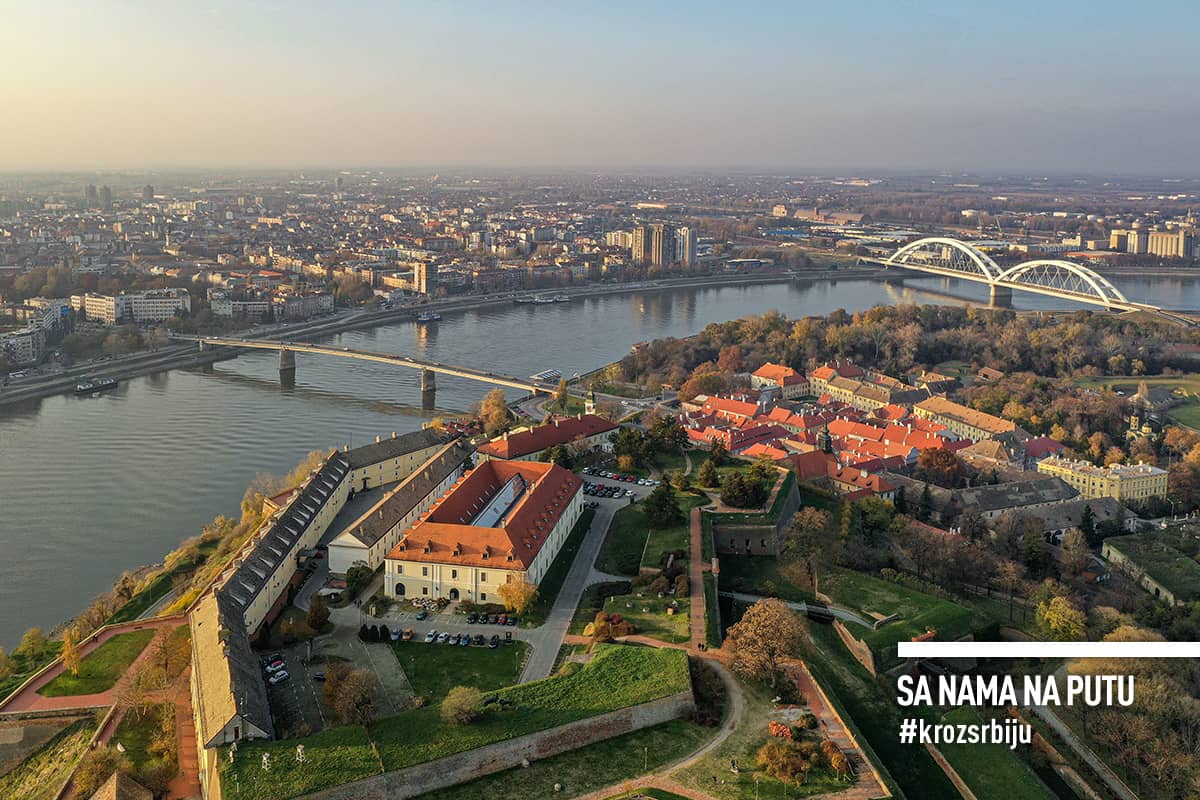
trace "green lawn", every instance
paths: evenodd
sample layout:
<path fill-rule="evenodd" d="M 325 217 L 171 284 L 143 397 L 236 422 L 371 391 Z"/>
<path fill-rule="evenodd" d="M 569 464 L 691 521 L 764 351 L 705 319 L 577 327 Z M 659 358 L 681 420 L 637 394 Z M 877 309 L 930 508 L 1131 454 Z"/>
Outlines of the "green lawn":
<path fill-rule="evenodd" d="M 798 797 L 834 792 L 846 788 L 847 784 L 827 769 L 814 769 L 804 785 L 787 786 L 756 767 L 756 753 L 769 737 L 768 720 L 781 719 L 771 700 L 775 693 L 769 687 L 740 680 L 746 705 L 743 721 L 727 739 L 696 763 L 674 776 L 683 786 L 705 793 L 719 800 L 754 800 L 757 791 L 761 798 Z M 730 760 L 736 758 L 741 771 L 734 775 L 729 768 Z M 715 774 L 723 783 L 714 784 L 711 779 Z"/>
<path fill-rule="evenodd" d="M 1200 597 L 1200 565 L 1179 548 L 1178 534 L 1159 531 L 1148 531 L 1141 533 L 1110 538 L 1106 542 L 1132 561 L 1149 576 L 1175 595 L 1177 601 L 1188 602 Z"/>
<path fill-rule="evenodd" d="M 516 704 L 511 710 L 493 710 L 478 722 L 468 726 L 453 725 L 442 720 L 439 707 L 428 707 L 375 723 L 369 729 L 386 770 L 394 770 L 637 704 L 685 690 L 690 686 L 686 654 L 682 651 L 611 645 L 600 645 L 593 659 L 573 674 L 552 676 L 546 679 L 501 690 L 496 694 Z"/>
<path fill-rule="evenodd" d="M 606 538 L 595 564 L 597 569 L 610 574 L 636 576 L 642 566 L 657 566 L 660 554 L 665 550 L 676 549 L 688 550 L 689 544 L 688 538 L 689 526 L 687 515 L 691 508 L 705 504 L 708 499 L 698 495 L 679 495 L 679 505 L 684 514 L 682 523 L 660 530 L 653 530 L 646 520 L 642 504 L 632 504 L 621 508 L 615 513 Z"/>
<path fill-rule="evenodd" d="M 6 698 L 22 685 L 29 678 L 56 658 L 61 646 L 61 640 L 47 641 L 46 652 L 35 657 L 29 657 L 21 654 L 11 653 L 9 657 L 12 670 L 12 674 L 0 682 L 0 698 Z"/>
<path fill-rule="evenodd" d="M 662 473 L 665 478 L 671 477 L 674 472 L 686 470 L 686 458 L 681 450 L 674 452 L 656 452 L 652 459 L 655 467 Z"/>
<path fill-rule="evenodd" d="M 125 754 L 137 770 L 158 758 L 150 752 L 150 746 L 156 735 L 166 723 L 173 725 L 174 715 L 174 706 L 165 704 L 150 704 L 141 709 L 140 714 L 134 709 L 128 710 L 113 735 L 114 746 L 117 741 L 125 748 Z"/>
<path fill-rule="evenodd" d="M 633 623 L 637 634 L 648 636 L 668 643 L 685 643 L 690 641 L 689 620 L 690 601 L 686 598 L 679 600 L 675 615 L 667 615 L 666 610 L 675 598 L 668 596 L 661 598 L 652 595 L 645 589 L 645 596 L 639 598 L 634 594 L 610 597 L 604 608 L 610 613 L 618 613 Z"/>
<path fill-rule="evenodd" d="M 651 787 L 635 791 L 632 793 L 617 795 L 606 800 L 630 800 L 639 796 L 651 798 L 654 800 L 689 800 L 680 795 L 660 789 Z"/>
<path fill-rule="evenodd" d="M 239 747 L 231 764 L 225 751 L 220 760 L 225 797 L 231 800 L 282 800 L 383 772 L 399 769 L 687 690 L 691 686 L 685 651 L 616 645 L 599 645 L 591 662 L 568 674 L 561 674 L 539 681 L 498 690 L 495 695 L 514 703 L 510 710 L 490 709 L 479 722 L 461 727 L 444 721 L 436 704 L 372 723 L 368 730 L 356 725 L 333 728 L 301 740 L 247 742 Z M 307 760 L 304 764 L 295 763 L 296 744 L 304 743 Z M 274 762 L 271 772 L 261 771 L 262 753 L 270 753 Z"/>
<path fill-rule="evenodd" d="M 840 569 L 828 570 L 820 582 L 821 591 L 829 595 L 837 605 L 861 611 L 869 621 L 871 612 L 884 615 L 898 614 L 900 618 L 871 631 L 865 631 L 856 626 L 852 631 L 854 635 L 862 638 L 885 663 L 895 660 L 895 646 L 900 641 L 908 641 L 932 628 L 937 631 L 939 640 L 952 641 L 970 632 L 973 618 L 971 610 L 952 602 L 926 594 L 892 582 L 861 573 Z"/>
<path fill-rule="evenodd" d="M 345 726 L 326 730 L 306 738 L 268 742 L 244 742 L 239 747 L 234 760 L 231 764 L 226 751 L 222 751 L 220 762 L 222 796 L 231 800 L 281 800 L 368 777 L 382 772 L 382 766 L 371 744 L 365 729 L 359 726 Z M 261 769 L 263 752 L 271 753 L 271 771 Z M 299 743 L 304 745 L 305 760 L 302 764 L 296 760 L 296 747 Z"/>
<path fill-rule="evenodd" d="M 99 693 L 110 689 L 155 636 L 155 628 L 118 634 L 105 642 L 81 661 L 79 675 L 73 675 L 65 671 L 37 692 L 44 696 L 73 696 Z"/>
<path fill-rule="evenodd" d="M 1039 779 L 1012 750 L 1002 744 L 950 744 L 939 746 L 940 751 L 979 798 L 1003 797 L 1007 800 L 1055 800 L 1055 795 L 1046 788 Z M 981 720 L 976 710 L 970 707 L 959 707 L 944 715 L 943 721 L 952 724 L 979 724 Z"/>
<path fill-rule="evenodd" d="M 585 539 L 595 514 L 594 509 L 585 509 L 560 549 L 539 585 L 537 596 L 521 622 L 523 627 L 537 626 L 544 622 L 555 602 L 564 580 L 577 554 Z"/>
<path fill-rule="evenodd" d="M 811 594 L 792 583 L 782 576 L 780 570 L 784 563 L 774 556 L 722 555 L 719 560 L 720 570 L 720 583 L 722 591 L 728 591 L 772 597 L 776 597 L 795 602 L 806 601 L 812 599 Z"/>
<path fill-rule="evenodd" d="M 0 796 L 6 800 L 50 800 L 56 796 L 59 788 L 75 764 L 87 749 L 87 745 L 96 728 L 96 721 L 90 717 L 75 722 L 62 730 L 41 748 L 27 757 L 6 774 L 0 777 Z"/>
<path fill-rule="evenodd" d="M 902 745 L 898 739 L 900 712 L 889 693 L 851 656 L 830 625 L 809 625 L 813 647 L 806 661 L 815 675 L 849 723 L 854 726 L 856 735 L 870 748 L 892 778 L 909 797 L 925 800 L 962 800 L 948 779 L 929 754 L 920 745 Z"/>
<path fill-rule="evenodd" d="M 560 782 L 565 788 L 562 797 L 573 797 L 633 778 L 681 759 L 698 749 L 716 734 L 716 728 L 706 728 L 684 720 L 676 720 L 593 744 L 546 759 L 534 761 L 528 769 L 518 768 L 420 796 L 419 800 L 524 800 L 555 796 L 553 785 Z M 675 800 L 678 795 L 653 790 L 642 793 L 664 800 Z"/>
<path fill-rule="evenodd" d="M 393 643 L 393 649 L 416 694 L 431 704 L 439 703 L 454 686 L 465 685 L 489 691 L 513 684 L 518 680 L 526 655 L 527 645 L 520 641 L 493 649 L 478 647 L 465 648 L 427 644 L 422 641 L 414 641 Z"/>

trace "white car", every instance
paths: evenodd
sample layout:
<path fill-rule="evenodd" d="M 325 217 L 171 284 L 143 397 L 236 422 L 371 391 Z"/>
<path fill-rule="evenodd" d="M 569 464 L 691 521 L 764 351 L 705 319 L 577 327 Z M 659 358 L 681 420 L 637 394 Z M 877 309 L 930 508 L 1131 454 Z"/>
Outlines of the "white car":
<path fill-rule="evenodd" d="M 424 643 L 433 643 L 436 639 L 438 635 L 437 630 L 431 630 L 424 636 Z"/>
<path fill-rule="evenodd" d="M 448 642 L 450 635 L 448 632 L 443 632 L 437 636 L 437 642 L 440 644 L 445 644 Z"/>
<path fill-rule="evenodd" d="M 273 674 L 281 671 L 285 671 L 286 667 L 285 663 L 281 661 L 278 661 L 267 665 L 265 669 L 268 674 Z"/>
<path fill-rule="evenodd" d="M 285 670 L 280 670 L 269 677 L 268 680 L 270 684 L 275 685 L 289 678 L 289 673 Z"/>

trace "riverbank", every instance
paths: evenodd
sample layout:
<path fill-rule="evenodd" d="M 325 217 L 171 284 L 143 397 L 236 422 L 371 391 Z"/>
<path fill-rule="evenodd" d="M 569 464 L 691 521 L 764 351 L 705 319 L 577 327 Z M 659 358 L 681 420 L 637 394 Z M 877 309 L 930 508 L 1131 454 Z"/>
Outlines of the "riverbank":
<path fill-rule="evenodd" d="M 72 392 L 83 378 L 126 380 L 169 370 L 198 367 L 238 357 L 244 351 L 233 348 L 217 348 L 201 352 L 192 344 L 180 344 L 148 352 L 136 353 L 106 361 L 75 365 L 60 373 L 0 387 L 0 407 Z M 514 300 L 534 296 L 535 292 L 513 292 L 500 295 L 462 297 L 392 309 L 343 313 L 323 319 L 290 325 L 271 326 L 261 331 L 246 331 L 248 337 L 303 341 L 353 330 L 360 330 L 414 319 L 420 311 L 461 312 L 511 305 Z M 572 300 L 626 294 L 676 290 L 682 288 L 703 288 L 778 283 L 793 280 L 877 280 L 887 278 L 881 269 L 870 268 L 808 270 L 796 272 L 749 275 L 716 275 L 656 280 L 625 284 L 598 285 L 560 291 Z"/>

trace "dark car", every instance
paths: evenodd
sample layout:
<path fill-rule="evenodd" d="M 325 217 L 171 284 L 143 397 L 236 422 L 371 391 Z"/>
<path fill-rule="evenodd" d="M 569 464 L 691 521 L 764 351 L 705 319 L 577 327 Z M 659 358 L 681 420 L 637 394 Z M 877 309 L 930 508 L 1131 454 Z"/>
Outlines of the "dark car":
<path fill-rule="evenodd" d="M 326 677 L 325 672 L 317 672 L 312 675 L 314 681 L 319 682 L 324 682 Z"/>
<path fill-rule="evenodd" d="M 477 646 L 482 646 L 486 644 L 486 638 L 481 634 L 476 634 L 471 643 Z"/>
<path fill-rule="evenodd" d="M 491 649 L 494 649 L 498 647 L 500 642 L 500 639 L 499 635 L 493 635 L 489 641 L 487 646 Z"/>
<path fill-rule="evenodd" d="M 513 616 L 509 616 L 507 619 L 505 624 L 509 626 L 516 626 L 518 622 L 517 617 Z"/>
<path fill-rule="evenodd" d="M 478 618 L 475 613 L 469 613 L 465 621 L 469 624 L 475 624 Z"/>
<path fill-rule="evenodd" d="M 283 654 L 279 652 L 271 653 L 267 658 L 267 662 L 269 663 L 277 661 L 282 661 L 284 658 Z"/>
<path fill-rule="evenodd" d="M 416 620 L 425 620 L 428 616 L 428 611 L 424 610 L 420 610 L 416 615 Z"/>

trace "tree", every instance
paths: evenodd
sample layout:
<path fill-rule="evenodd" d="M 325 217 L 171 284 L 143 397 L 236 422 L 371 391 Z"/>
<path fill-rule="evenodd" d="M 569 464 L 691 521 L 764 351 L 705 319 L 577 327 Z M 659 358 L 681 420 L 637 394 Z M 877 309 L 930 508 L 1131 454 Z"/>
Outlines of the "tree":
<path fill-rule="evenodd" d="M 663 415 L 656 418 L 651 425 L 648 432 L 648 437 L 656 450 L 663 451 L 673 451 L 680 450 L 688 444 L 687 432 L 675 417 Z"/>
<path fill-rule="evenodd" d="M 734 669 L 747 676 L 762 681 L 768 681 L 773 688 L 776 684 L 779 662 L 784 658 L 798 655 L 807 634 L 806 624 L 786 604 L 777 599 L 765 599 L 757 602 L 747 609 L 740 621 L 728 630 L 725 647 L 730 652 Z"/>
<path fill-rule="evenodd" d="M 650 492 L 643 502 L 643 509 L 648 523 L 655 528 L 666 528 L 676 524 L 684 518 L 674 490 L 669 482 L 663 481 Z"/>
<path fill-rule="evenodd" d="M 1095 515 L 1090 505 L 1085 503 L 1078 528 L 1083 535 L 1087 546 L 1092 547 L 1098 547 L 1102 543 L 1097 536 Z"/>
<path fill-rule="evenodd" d="M 712 438 L 709 450 L 709 458 L 715 466 L 719 467 L 723 464 L 728 452 L 727 448 L 722 440 L 718 438 Z"/>
<path fill-rule="evenodd" d="M 721 500 L 724 504 L 738 508 L 753 508 L 761 506 L 765 503 L 767 495 L 767 488 L 759 481 L 755 480 L 740 471 L 729 472 L 722 483 Z"/>
<path fill-rule="evenodd" d="M 546 463 L 553 463 L 568 469 L 571 468 L 573 461 L 572 455 L 568 448 L 561 444 L 557 444 L 542 451 L 539 455 L 539 460 Z"/>
<path fill-rule="evenodd" d="M 455 686 L 449 692 L 441 704 L 441 714 L 443 719 L 454 724 L 467 725 L 479 719 L 481 715 L 482 694 L 478 688 L 463 686 Z"/>
<path fill-rule="evenodd" d="M 321 596 L 317 595 L 312 598 L 306 617 L 307 625 L 315 632 L 319 633 L 329 621 L 330 613 L 327 603 Z"/>
<path fill-rule="evenodd" d="M 985 522 L 981 515 L 971 509 L 961 514 L 958 521 L 958 526 L 962 535 L 974 543 L 987 534 L 987 527 Z"/>
<path fill-rule="evenodd" d="M 940 448 L 923 450 L 919 456 L 915 475 L 920 479 L 947 488 L 960 488 L 966 484 L 966 468 L 962 461 L 951 451 Z"/>
<path fill-rule="evenodd" d="M 41 628 L 33 627 L 26 631 L 13 654 L 31 660 L 39 660 L 46 654 L 48 647 L 48 642 Z"/>
<path fill-rule="evenodd" d="M 134 769 L 129 759 L 112 747 L 105 746 L 86 752 L 82 757 L 72 779 L 75 796 L 82 797 L 90 797 L 116 772 L 131 774 Z"/>
<path fill-rule="evenodd" d="M 691 475 L 682 470 L 676 470 L 671 477 L 671 481 L 676 490 L 682 493 L 686 493 L 691 492 L 693 487 Z"/>
<path fill-rule="evenodd" d="M 564 413 L 567 411 L 569 399 L 569 393 L 567 380 L 561 377 L 554 395 L 554 401 L 560 410 Z"/>
<path fill-rule="evenodd" d="M 716 487 L 720 484 L 719 474 L 715 463 L 711 458 L 704 461 L 701 466 L 698 473 L 698 480 L 700 485 L 704 487 Z"/>
<path fill-rule="evenodd" d="M 356 562 L 346 571 L 346 591 L 350 598 L 357 598 L 367 587 L 371 582 L 374 576 L 374 571 L 366 564 L 362 562 Z"/>
<path fill-rule="evenodd" d="M 1083 532 L 1078 528 L 1068 530 L 1063 537 L 1061 548 L 1062 553 L 1061 558 L 1063 567 L 1069 575 L 1077 575 L 1085 569 L 1089 560 L 1090 552 L 1087 541 Z"/>
<path fill-rule="evenodd" d="M 1075 607 L 1066 596 L 1056 596 L 1038 604 L 1037 621 L 1049 638 L 1060 641 L 1075 641 L 1084 639 L 1086 632 L 1086 615 Z"/>
<path fill-rule="evenodd" d="M 75 638 L 75 634 L 73 628 L 68 627 L 63 634 L 60 656 L 66 669 L 74 676 L 78 676 L 82 658 L 77 644 Z"/>
<path fill-rule="evenodd" d="M 907 494 L 905 486 L 901 485 L 897 489 L 894 495 L 893 502 L 897 513 L 902 514 L 908 514 Z"/>
<path fill-rule="evenodd" d="M 478 417 L 488 435 L 492 435 L 507 428 L 512 419 L 512 414 L 506 403 L 504 391 L 500 387 L 488 392 L 480 403 Z"/>
<path fill-rule="evenodd" d="M 324 702 L 330 707 L 341 722 L 347 724 L 365 724 L 371 717 L 378 691 L 377 679 L 372 671 L 363 669 L 355 669 L 349 663 L 340 662 L 329 665 L 326 669 L 326 678 L 323 690 Z"/>
<path fill-rule="evenodd" d="M 826 552 L 832 520 L 830 512 L 812 507 L 805 507 L 796 514 L 789 529 L 784 545 L 785 551 L 796 558 L 803 567 L 810 586 L 815 590 L 817 583 L 816 566 L 822 554 Z"/>
<path fill-rule="evenodd" d="M 2 647 L 0 647 L 0 681 L 8 680 L 15 672 L 11 657 L 6 654 Z"/>
<path fill-rule="evenodd" d="M 510 581 L 499 586 L 498 592 L 506 607 L 518 615 L 524 615 L 527 610 L 537 597 L 538 588 L 534 583 L 523 581 Z"/>
<path fill-rule="evenodd" d="M 919 521 L 927 523 L 931 520 L 934 509 L 934 503 L 931 490 L 929 485 L 925 484 L 921 493 L 916 511 L 916 516 Z"/>
<path fill-rule="evenodd" d="M 1013 617 L 1016 590 L 1022 583 L 1025 573 L 1025 568 L 1021 563 L 1010 560 L 1002 560 L 996 568 L 996 576 L 1001 586 L 1006 589 L 1009 597 L 1009 616 L 1011 621 Z"/>

